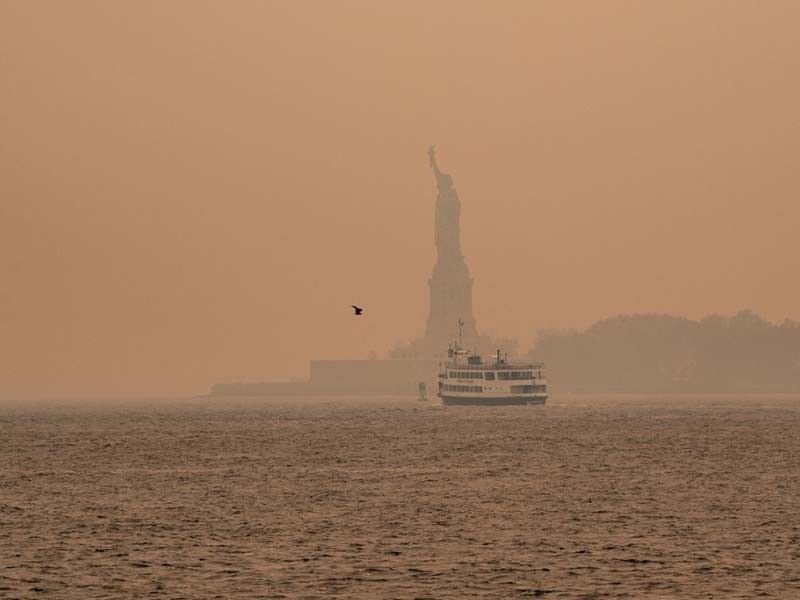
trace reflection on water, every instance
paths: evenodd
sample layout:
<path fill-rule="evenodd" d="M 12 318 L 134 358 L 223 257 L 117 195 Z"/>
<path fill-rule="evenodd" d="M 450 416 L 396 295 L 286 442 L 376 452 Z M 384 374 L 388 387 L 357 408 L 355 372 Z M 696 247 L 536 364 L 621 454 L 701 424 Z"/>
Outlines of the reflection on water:
<path fill-rule="evenodd" d="M 800 397 L 582 397 L 553 398 L 545 407 L 443 408 L 409 400 L 174 401 L 156 404 L 130 402 L 112 409 L 60 406 L 0 409 L 0 598 L 201 598 L 531 598 L 707 598 L 800 597 Z"/>

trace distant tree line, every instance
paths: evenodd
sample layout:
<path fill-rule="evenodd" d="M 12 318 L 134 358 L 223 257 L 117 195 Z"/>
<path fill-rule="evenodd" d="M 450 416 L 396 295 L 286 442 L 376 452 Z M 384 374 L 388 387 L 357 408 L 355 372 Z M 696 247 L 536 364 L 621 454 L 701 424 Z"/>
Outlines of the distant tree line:
<path fill-rule="evenodd" d="M 770 323 L 749 310 L 744 310 L 731 317 L 712 315 L 698 321 L 661 314 L 622 315 L 597 322 L 585 331 L 542 331 L 529 355 L 531 359 L 546 362 L 548 378 L 553 389 L 572 389 L 590 391 L 713 391 L 722 392 L 765 391 L 800 391 L 800 323 L 787 320 L 780 324 Z"/>

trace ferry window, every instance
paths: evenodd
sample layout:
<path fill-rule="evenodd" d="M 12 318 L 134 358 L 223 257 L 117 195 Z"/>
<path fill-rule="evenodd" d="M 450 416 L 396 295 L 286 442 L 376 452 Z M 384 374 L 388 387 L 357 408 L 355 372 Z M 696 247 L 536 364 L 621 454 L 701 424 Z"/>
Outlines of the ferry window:
<path fill-rule="evenodd" d="M 442 391 L 464 392 L 471 393 L 483 393 L 483 386 L 458 385 L 442 384 Z"/>
<path fill-rule="evenodd" d="M 454 371 L 450 372 L 450 378 L 463 379 L 483 379 L 483 374 L 479 371 Z"/>
<path fill-rule="evenodd" d="M 510 373 L 510 379 L 515 380 L 527 379 L 531 379 L 533 374 L 532 371 L 515 371 Z"/>
<path fill-rule="evenodd" d="M 486 372 L 484 376 L 486 380 L 490 380 L 491 381 L 495 380 L 495 374 L 492 372 Z"/>
<path fill-rule="evenodd" d="M 533 393 L 537 391 L 542 391 L 538 389 L 544 386 L 526 385 L 511 385 L 511 393 Z"/>

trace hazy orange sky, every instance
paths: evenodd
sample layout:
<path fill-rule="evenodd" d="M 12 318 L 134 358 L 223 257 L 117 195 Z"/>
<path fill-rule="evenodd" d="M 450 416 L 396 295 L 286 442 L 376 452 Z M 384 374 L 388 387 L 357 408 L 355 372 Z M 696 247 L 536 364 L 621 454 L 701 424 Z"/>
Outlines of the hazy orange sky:
<path fill-rule="evenodd" d="M 482 332 L 518 337 L 527 350 L 538 328 L 582 327 L 619 312 L 663 312 L 695 317 L 748 307 L 772 320 L 799 319 L 800 152 L 800 2 L 546 2 L 37 2 L 5 0 L 0 10 L 0 396 L 201 393 L 214 381 L 304 376 L 309 358 L 361 358 L 422 333 L 427 312 L 427 280 L 433 264 L 434 179 L 427 164 L 426 146 L 436 143 L 441 168 L 452 175 L 462 202 L 462 243 L 474 280 L 475 313 Z M 352 302 L 367 308 L 363 319 L 351 317 Z"/>

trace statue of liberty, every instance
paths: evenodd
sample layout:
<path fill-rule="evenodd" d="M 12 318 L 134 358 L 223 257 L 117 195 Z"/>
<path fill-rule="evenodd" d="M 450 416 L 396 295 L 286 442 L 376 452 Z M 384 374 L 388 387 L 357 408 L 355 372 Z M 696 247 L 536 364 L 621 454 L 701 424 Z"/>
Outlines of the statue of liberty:
<path fill-rule="evenodd" d="M 430 165 L 436 178 L 438 190 L 435 212 L 435 243 L 439 260 L 461 257 L 460 238 L 460 220 L 461 204 L 456 191 L 453 187 L 453 180 L 451 176 L 442 172 L 439 168 L 435 156 L 435 146 L 430 146 L 428 152 Z"/>
<path fill-rule="evenodd" d="M 500 347 L 514 350 L 500 340 L 493 340 L 488 336 L 480 335 L 477 330 L 472 303 L 472 279 L 460 247 L 460 225 L 461 203 L 450 175 L 442 172 L 437 163 L 434 145 L 428 148 L 429 163 L 435 176 L 438 190 L 435 206 L 435 217 L 434 236 L 437 258 L 428 282 L 429 292 L 429 311 L 424 335 L 391 351 L 391 357 L 400 358 L 443 357 L 451 343 L 462 333 L 465 347 L 491 352 Z"/>

